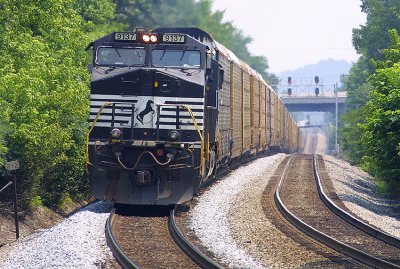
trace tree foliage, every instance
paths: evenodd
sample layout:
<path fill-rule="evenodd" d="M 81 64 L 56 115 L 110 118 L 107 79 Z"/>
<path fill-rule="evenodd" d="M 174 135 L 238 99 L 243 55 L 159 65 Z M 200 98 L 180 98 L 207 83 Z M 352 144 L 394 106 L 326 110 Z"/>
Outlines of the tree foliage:
<path fill-rule="evenodd" d="M 112 18 L 108 9 L 100 13 L 95 7 L 99 6 L 99 1 L 45 0 L 41 1 L 23 0 L 10 0 L 1 2 L 0 21 L 0 60 L 3 64 L 0 68 L 0 100 L 7 109 L 1 121 L 7 121 L 0 126 L 8 125 L 7 132 L 0 132 L 0 146 L 2 139 L 8 149 L 7 158 L 20 160 L 21 166 L 19 173 L 21 191 L 28 204 L 33 200 L 40 199 L 48 205 L 57 205 L 62 197 L 79 194 L 85 188 L 84 159 L 84 137 L 87 127 L 89 93 L 88 89 L 89 75 L 86 69 L 86 53 L 84 49 L 97 32 L 90 18 L 105 22 Z M 114 5 L 109 1 L 100 1 L 109 9 Z M 7 149 L 2 145 L 0 153 Z"/>
<path fill-rule="evenodd" d="M 347 155 L 346 157 L 354 164 L 359 165 L 361 164 L 362 158 L 365 154 L 365 152 L 361 144 L 360 138 L 363 132 L 362 125 L 364 122 L 364 107 L 359 107 L 361 108 L 354 109 L 346 113 L 343 117 L 343 119 L 347 124 L 339 129 L 340 133 L 341 147 L 347 149 L 346 153 Z"/>
<path fill-rule="evenodd" d="M 197 27 L 208 32 L 218 41 L 234 52 L 239 58 L 246 62 L 272 84 L 276 85 L 278 80 L 276 76 L 267 72 L 268 66 L 267 58 L 263 56 L 254 56 L 249 52 L 248 47 L 253 38 L 245 35 L 241 30 L 236 28 L 232 22 L 223 22 L 224 11 L 212 11 L 212 0 L 201 0 L 197 1 L 191 0 L 115 0 L 117 7 L 117 20 L 122 23 L 129 25 L 127 30 L 131 30 L 138 27 L 149 29 L 153 29 L 159 27 Z"/>
<path fill-rule="evenodd" d="M 392 29 L 400 31 L 400 0 L 362 0 L 361 10 L 367 14 L 367 23 L 353 30 L 353 44 L 357 51 L 361 55 L 357 63 L 353 65 L 348 76 L 342 81 L 347 92 L 347 108 L 350 112 L 344 117 L 345 127 L 341 129 L 341 142 L 343 151 L 348 158 L 354 163 L 365 163 L 360 159 L 367 154 L 365 145 L 359 140 L 361 135 L 365 130 L 361 128 L 366 122 L 366 114 L 370 110 L 366 110 L 365 106 L 372 98 L 371 92 L 376 86 L 373 81 L 368 79 L 371 75 L 375 73 L 377 66 L 375 65 L 376 61 L 384 60 L 385 55 L 383 52 L 391 43 L 388 31 Z M 359 110 L 354 112 L 351 110 Z"/>
<path fill-rule="evenodd" d="M 376 73 L 370 77 L 370 81 L 374 88 L 370 95 L 371 99 L 366 105 L 365 113 L 366 119 L 363 125 L 364 131 L 362 138 L 362 143 L 366 151 L 363 160 L 368 169 L 378 178 L 387 180 L 392 185 L 397 184 L 400 191 L 400 38 L 396 30 L 391 30 L 390 34 L 392 45 L 390 48 L 384 51 L 385 61 L 374 61 L 377 68 Z"/>
<path fill-rule="evenodd" d="M 0 166 L 3 166 L 6 160 L 6 156 L 5 156 L 8 150 L 6 144 L 5 140 L 5 136 L 9 129 L 9 119 L 8 115 L 9 111 L 7 103 L 1 100 L 0 101 L 0 108 L 1 106 L 0 115 Z"/>
<path fill-rule="evenodd" d="M 353 30 L 353 44 L 358 53 L 364 56 L 368 59 L 380 60 L 384 58 L 383 50 L 389 47 L 390 43 L 390 39 L 387 33 L 388 30 L 393 29 L 400 31 L 400 25 L 399 21 L 400 11 L 400 0 L 362 0 L 361 10 L 367 14 L 367 23 L 359 28 Z M 374 66 L 370 65 L 372 69 L 369 71 L 374 71 Z"/>

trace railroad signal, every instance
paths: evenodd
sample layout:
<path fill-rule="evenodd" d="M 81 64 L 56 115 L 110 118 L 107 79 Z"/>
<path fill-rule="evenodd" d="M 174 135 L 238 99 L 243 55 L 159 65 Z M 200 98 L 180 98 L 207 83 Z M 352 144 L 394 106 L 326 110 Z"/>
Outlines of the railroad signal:
<path fill-rule="evenodd" d="M 319 77 L 317 76 L 315 76 L 315 84 L 318 84 L 319 82 Z"/>
<path fill-rule="evenodd" d="M 290 88 L 288 88 L 288 93 L 287 91 L 288 96 L 291 96 L 292 94 L 292 89 Z"/>
<path fill-rule="evenodd" d="M 288 80 L 288 84 L 291 85 L 292 83 L 292 79 L 289 75 Z"/>
<path fill-rule="evenodd" d="M 315 89 L 315 95 L 318 96 L 319 94 L 319 89 L 317 86 Z"/>

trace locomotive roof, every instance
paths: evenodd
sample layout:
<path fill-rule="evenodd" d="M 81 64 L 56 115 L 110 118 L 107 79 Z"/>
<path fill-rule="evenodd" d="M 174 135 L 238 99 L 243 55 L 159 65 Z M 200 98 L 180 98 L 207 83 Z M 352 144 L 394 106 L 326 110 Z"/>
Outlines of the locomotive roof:
<path fill-rule="evenodd" d="M 230 60 L 235 62 L 238 65 L 242 66 L 242 68 L 246 70 L 252 75 L 257 77 L 264 84 L 268 85 L 263 78 L 261 74 L 260 74 L 255 70 L 251 68 L 248 64 L 238 58 L 233 52 L 217 41 L 208 33 L 196 27 L 162 27 L 154 30 L 152 32 L 161 33 L 182 33 L 187 34 L 200 41 L 200 42 L 207 43 L 211 48 L 216 50 Z"/>
<path fill-rule="evenodd" d="M 262 77 L 257 71 L 253 69 L 246 63 L 238 58 L 233 52 L 217 41 L 208 33 L 196 27 L 161 27 L 153 30 L 151 32 L 160 33 L 179 33 L 186 34 L 198 40 L 207 46 L 214 51 L 215 50 L 240 66 L 249 73 L 255 76 L 265 84 L 268 85 Z M 98 39 L 94 41 L 94 43 L 107 41 L 113 39 L 113 34 L 110 34 Z"/>
<path fill-rule="evenodd" d="M 211 41 L 215 40 L 211 37 L 211 35 L 204 31 L 198 28 L 194 27 L 161 27 L 153 30 L 152 31 L 152 32 L 159 33 L 181 33 L 186 34 L 193 37 L 194 38 L 199 40 L 200 42 L 207 43 L 208 40 Z"/>

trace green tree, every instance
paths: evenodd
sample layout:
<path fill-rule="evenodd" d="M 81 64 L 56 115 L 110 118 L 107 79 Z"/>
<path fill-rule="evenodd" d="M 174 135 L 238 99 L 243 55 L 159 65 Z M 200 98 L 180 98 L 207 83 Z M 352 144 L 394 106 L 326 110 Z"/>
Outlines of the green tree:
<path fill-rule="evenodd" d="M 2 167 L 6 161 L 6 154 L 8 149 L 7 149 L 5 140 L 5 136 L 7 133 L 9 129 L 8 104 L 0 99 L 0 107 L 2 108 L 0 111 L 0 167 Z M 1 170 L 0 172 L 0 178 L 1 176 Z"/>
<path fill-rule="evenodd" d="M 348 94 L 347 104 L 349 109 L 356 108 L 365 104 L 368 100 L 368 92 L 364 91 L 370 87 L 363 85 L 368 83 L 367 79 L 375 70 L 375 66 L 370 60 L 380 60 L 384 59 L 383 49 L 387 49 L 390 44 L 390 39 L 388 33 L 389 30 L 394 29 L 400 32 L 400 0 L 362 0 L 361 11 L 367 14 L 367 21 L 365 25 L 361 25 L 360 28 L 353 29 L 353 46 L 361 56 L 357 63 L 351 68 L 349 76 L 343 81 Z"/>
<path fill-rule="evenodd" d="M 397 185 L 398 190 L 400 190 L 400 38 L 396 30 L 389 31 L 392 43 L 391 48 L 384 51 L 385 61 L 378 61 L 374 62 L 377 69 L 376 73 L 370 79 L 374 88 L 371 94 L 371 99 L 367 103 L 365 111 L 366 119 L 363 125 L 364 131 L 362 138 L 362 143 L 366 150 L 366 154 L 363 159 L 364 163 L 369 171 L 373 173 L 378 179 L 382 179 L 388 182 L 390 186 Z"/>
<path fill-rule="evenodd" d="M 22 194 L 28 204 L 34 201 L 42 200 L 47 205 L 58 206 L 65 197 L 76 196 L 87 189 L 84 168 L 84 138 L 87 128 L 87 123 L 89 92 L 89 75 L 86 69 L 87 55 L 84 49 L 94 36 L 102 34 L 98 29 L 111 29 L 108 25 L 95 26 L 95 22 L 107 24 L 114 13 L 109 10 L 97 10 L 96 7 L 114 8 L 110 1 L 46 0 L 41 1 L 25 0 L 0 0 L 0 59 L 2 63 L 0 67 L 0 101 L 5 103 L 9 109 L 9 129 L 4 138 L 9 157 L 20 160 L 21 166 L 20 173 Z"/>
<path fill-rule="evenodd" d="M 361 165 L 363 156 L 365 156 L 365 151 L 362 146 L 360 138 L 363 132 L 362 124 L 364 123 L 364 107 L 360 107 L 352 110 L 343 115 L 343 121 L 346 122 L 346 125 L 339 128 L 340 139 L 341 143 L 341 147 L 344 149 L 343 152 L 347 160 L 349 160 L 352 164 Z"/>
<path fill-rule="evenodd" d="M 400 13 L 400 0 L 362 0 L 361 10 L 367 14 L 367 21 L 365 25 L 359 26 L 361 27 L 353 30 L 353 44 L 358 53 L 364 56 L 368 59 L 380 60 L 384 58 L 383 50 L 389 47 L 390 43 L 390 39 L 387 33 L 388 30 L 395 29 L 400 32 L 400 23 L 399 19 Z M 372 73 L 375 69 L 372 63 L 369 67 Z"/>
<path fill-rule="evenodd" d="M 384 59 L 383 50 L 389 46 L 390 42 L 388 31 L 392 29 L 400 30 L 400 0 L 362 0 L 361 10 L 367 14 L 367 23 L 353 30 L 353 44 L 359 54 L 361 54 L 360 59 L 352 67 L 348 76 L 343 79 L 344 88 L 347 92 L 347 105 L 348 113 L 343 119 L 346 126 L 342 128 L 340 137 L 343 151 L 350 159 L 354 163 L 361 163 L 361 157 L 366 154 L 363 144 L 359 142 L 360 135 L 364 131 L 359 127 L 366 122 L 364 105 L 371 99 L 370 92 L 374 88 L 371 83 L 367 78 L 374 73 L 376 68 L 374 64 L 373 60 L 380 60 Z M 353 112 L 352 110 L 359 110 Z"/>
<path fill-rule="evenodd" d="M 197 27 L 209 33 L 219 42 L 231 50 L 241 59 L 249 64 L 252 68 L 256 70 L 267 80 L 275 86 L 279 79 L 274 75 L 267 72 L 268 66 L 267 58 L 263 56 L 253 56 L 248 50 L 248 46 L 252 41 L 251 37 L 245 35 L 230 22 L 223 22 L 224 11 L 212 11 L 212 0 L 201 0 L 197 1 L 191 0 L 166 0 L 162 1 L 158 0 L 115 0 L 117 7 L 117 21 L 129 25 L 127 30 L 131 30 L 140 27 L 148 29 L 153 29 L 159 27 Z"/>

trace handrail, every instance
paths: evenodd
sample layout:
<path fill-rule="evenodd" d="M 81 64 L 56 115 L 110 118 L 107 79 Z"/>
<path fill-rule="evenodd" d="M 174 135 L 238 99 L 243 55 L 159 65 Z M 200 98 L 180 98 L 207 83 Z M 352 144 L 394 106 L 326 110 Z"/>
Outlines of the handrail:
<path fill-rule="evenodd" d="M 89 165 L 91 165 L 89 158 L 89 144 L 90 134 L 94 128 L 99 118 L 105 107 L 109 106 L 113 104 L 112 102 L 105 102 L 100 108 L 88 132 L 86 136 L 86 142 L 85 149 L 86 147 L 85 157 L 86 165 L 86 169 L 87 175 L 89 172 Z"/>
<path fill-rule="evenodd" d="M 199 127 L 197 123 L 194 115 L 191 109 L 186 105 L 180 105 L 187 110 L 191 117 L 197 131 L 201 140 L 200 159 L 200 176 L 203 177 L 204 161 L 204 139 L 202 135 Z"/>

